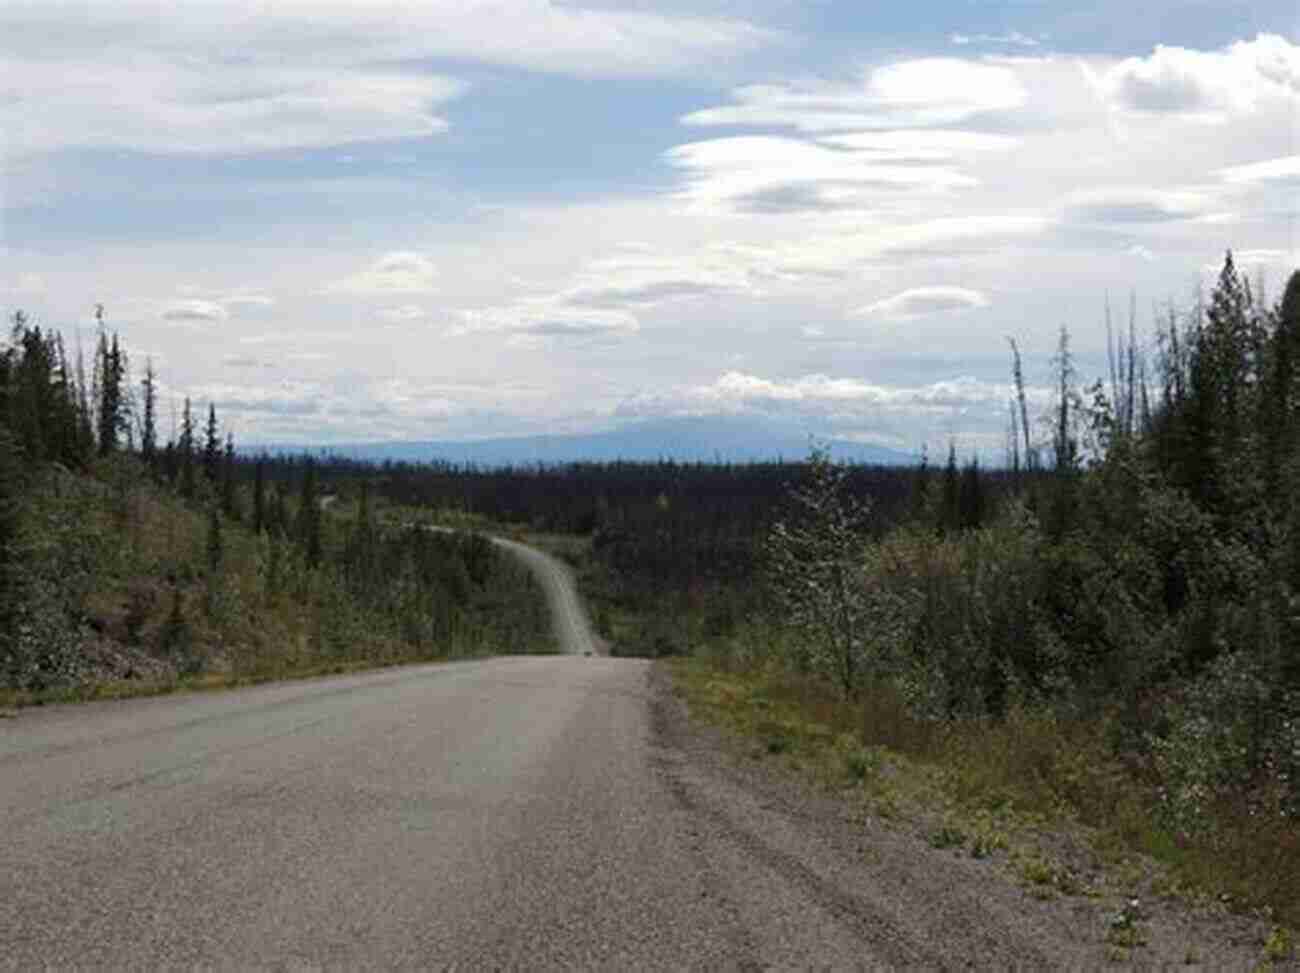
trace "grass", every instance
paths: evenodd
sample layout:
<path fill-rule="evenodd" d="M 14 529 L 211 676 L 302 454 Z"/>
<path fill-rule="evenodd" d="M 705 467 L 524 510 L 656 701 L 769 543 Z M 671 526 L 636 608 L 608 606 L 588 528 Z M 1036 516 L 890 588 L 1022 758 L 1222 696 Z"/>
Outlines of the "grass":
<path fill-rule="evenodd" d="M 1295 948 L 1286 929 L 1300 927 L 1300 829 L 1291 821 L 1260 821 L 1243 814 L 1221 829 L 1216 842 L 1194 847 L 1172 839 L 1153 822 L 1151 787 L 1115 758 L 1108 745 L 1105 715 L 1071 722 L 1049 714 L 1016 710 L 1003 722 L 972 720 L 946 725 L 916 719 L 889 686 L 870 686 L 853 702 L 821 683 L 795 676 L 776 664 L 727 665 L 725 658 L 696 657 L 670 660 L 675 683 L 695 717 L 734 733 L 754 759 L 778 758 L 826 786 L 852 791 L 882 819 L 912 821 L 932 846 L 999 862 L 1038 897 L 1143 893 L 1186 900 L 1228 902 L 1238 909 L 1269 910 L 1280 930 L 1267 951 L 1280 955 Z M 1125 952 L 1141 944 L 1141 923 L 1135 921 L 1117 926 L 1108 942 Z"/>

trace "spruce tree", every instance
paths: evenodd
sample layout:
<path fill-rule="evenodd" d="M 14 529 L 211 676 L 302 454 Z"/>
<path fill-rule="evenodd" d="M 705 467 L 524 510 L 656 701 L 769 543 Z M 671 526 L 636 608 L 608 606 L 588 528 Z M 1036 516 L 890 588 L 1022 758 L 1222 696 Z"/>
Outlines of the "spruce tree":
<path fill-rule="evenodd" d="M 285 484 L 281 482 L 276 485 L 273 496 L 273 502 L 269 507 L 268 531 L 273 534 L 287 535 L 290 527 L 287 506 L 287 500 Z"/>
<path fill-rule="evenodd" d="M 1270 368 L 1265 393 L 1261 396 L 1259 425 L 1264 432 L 1263 457 L 1266 493 L 1273 506 L 1284 506 L 1290 498 L 1284 496 L 1283 474 L 1298 445 L 1294 440 L 1295 419 L 1297 411 L 1296 374 L 1300 361 L 1300 270 L 1290 276 L 1274 317 L 1274 327 L 1270 350 Z"/>
<path fill-rule="evenodd" d="M 950 448 L 942 482 L 940 528 L 942 533 L 954 532 L 961 527 L 960 506 L 960 477 L 954 441 L 950 441 Z"/>
<path fill-rule="evenodd" d="M 253 494 L 253 532 L 259 533 L 268 528 L 264 461 L 260 456 L 256 463 Z"/>
<path fill-rule="evenodd" d="M 1254 314 L 1249 288 L 1238 275 L 1230 250 L 1202 320 L 1197 319 L 1189 369 L 1190 389 L 1185 423 L 1186 443 L 1183 480 L 1198 503 L 1219 518 L 1222 526 L 1239 513 L 1252 487 L 1250 483 L 1253 432 L 1250 421 L 1255 410 L 1250 406 L 1256 391 L 1256 349 Z"/>
<path fill-rule="evenodd" d="M 931 472 L 928 460 L 928 447 L 923 444 L 920 462 L 912 485 L 911 508 L 912 518 L 918 523 L 925 523 L 929 516 Z"/>
<path fill-rule="evenodd" d="M 141 457 L 150 468 L 154 464 L 157 445 L 156 402 L 157 394 L 155 372 L 154 374 L 151 358 L 146 361 L 145 375 L 141 382 L 143 397 L 143 415 L 140 441 L 141 449 Z"/>
<path fill-rule="evenodd" d="M 224 552 L 224 543 L 222 533 L 222 518 L 219 506 L 214 502 L 209 505 L 207 541 L 208 568 L 214 574 L 220 569 Z"/>
<path fill-rule="evenodd" d="M 959 489 L 959 524 L 962 529 L 977 529 L 982 526 L 986 515 L 986 505 L 985 494 L 977 459 L 973 458 L 963 469 Z"/>
<path fill-rule="evenodd" d="M 215 487 L 219 482 L 222 447 L 219 428 L 216 416 L 214 403 L 210 403 L 205 433 L 203 460 L 203 467 L 205 476 L 209 484 Z"/>
<path fill-rule="evenodd" d="M 86 376 L 84 352 L 78 335 L 75 381 L 75 404 L 77 421 L 76 436 L 77 450 L 82 465 L 94 455 L 97 448 L 96 438 L 95 411 L 97 400 L 93 389 Z"/>
<path fill-rule="evenodd" d="M 193 499 L 197 491 L 195 464 L 195 431 L 190 400 L 188 396 L 184 400 L 182 424 L 176 450 L 179 456 L 181 495 L 187 499 Z"/>
<path fill-rule="evenodd" d="M 227 518 L 238 521 L 241 517 L 238 509 L 237 484 L 237 471 L 233 438 L 233 433 L 228 432 L 226 438 L 222 460 L 221 487 L 222 511 Z"/>
<path fill-rule="evenodd" d="M 17 643 L 16 617 L 23 601 L 21 561 L 18 551 L 23 470 L 21 453 L 16 442 L 7 428 L 0 426 L 0 684 L 16 684 L 21 676 L 22 661 L 20 647 Z"/>
<path fill-rule="evenodd" d="M 313 459 L 309 456 L 304 458 L 304 465 L 296 530 L 297 538 L 304 551 L 308 566 L 315 568 L 320 562 L 322 553 L 321 516 L 316 466 Z"/>
<path fill-rule="evenodd" d="M 105 332 L 101 330 L 96 366 L 96 373 L 98 377 L 98 437 L 99 455 L 104 456 L 116 451 L 119 445 L 119 435 L 125 424 L 124 382 L 125 378 L 125 357 L 121 350 L 117 333 L 109 341 Z M 102 326 L 102 304 L 96 310 Z"/>

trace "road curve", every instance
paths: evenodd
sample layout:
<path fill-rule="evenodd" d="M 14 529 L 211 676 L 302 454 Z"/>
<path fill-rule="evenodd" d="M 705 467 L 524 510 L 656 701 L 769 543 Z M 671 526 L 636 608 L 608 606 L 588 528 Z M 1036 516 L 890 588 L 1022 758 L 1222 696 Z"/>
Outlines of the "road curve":
<path fill-rule="evenodd" d="M 562 654 L 587 656 L 606 655 L 606 644 L 595 632 L 583 603 L 577 592 L 576 583 L 571 569 L 558 559 L 533 546 L 494 535 L 481 534 L 493 544 L 517 559 L 531 572 L 542 587 L 550 611 L 553 629 Z M 426 528 L 439 533 L 457 533 L 453 527 L 431 525 Z"/>
<path fill-rule="evenodd" d="M 492 543 L 518 559 L 532 572 L 544 590 L 551 613 L 555 634 L 562 652 L 577 655 L 606 655 L 603 641 L 595 633 L 585 608 L 578 594 L 571 569 L 561 561 L 534 547 L 504 538 L 488 535 Z"/>

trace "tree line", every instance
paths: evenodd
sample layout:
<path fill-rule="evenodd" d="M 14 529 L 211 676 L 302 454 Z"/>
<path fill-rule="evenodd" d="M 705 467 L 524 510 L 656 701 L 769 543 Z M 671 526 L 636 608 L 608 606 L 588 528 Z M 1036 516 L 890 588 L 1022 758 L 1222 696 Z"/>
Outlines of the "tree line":
<path fill-rule="evenodd" d="M 250 673 L 487 652 L 549 651 L 551 639 L 542 596 L 527 573 L 480 539 L 385 523 L 375 516 L 364 486 L 336 507 L 324 509 L 335 470 L 306 455 L 277 458 L 241 455 L 210 402 L 202 419 L 187 397 L 177 429 L 165 442 L 158 431 L 158 378 L 150 362 L 135 388 L 124 343 L 104 327 L 102 306 L 94 355 L 88 367 L 79 349 L 70 354 L 61 334 L 15 313 L 7 343 L 0 347 L 0 688 L 43 691 L 101 680 L 151 674 Z"/>

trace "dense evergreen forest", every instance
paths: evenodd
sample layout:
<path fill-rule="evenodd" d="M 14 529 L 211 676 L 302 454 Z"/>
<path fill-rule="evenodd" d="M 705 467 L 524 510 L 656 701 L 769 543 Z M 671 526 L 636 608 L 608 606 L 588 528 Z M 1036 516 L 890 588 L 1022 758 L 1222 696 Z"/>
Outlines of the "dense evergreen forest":
<path fill-rule="evenodd" d="M 527 572 L 475 534 L 437 534 L 377 516 L 364 487 L 345 502 L 326 491 L 330 473 L 309 456 L 266 463 L 241 457 L 210 404 L 202 425 L 187 399 L 177 436 L 160 443 L 156 421 L 157 377 L 148 365 L 137 389 L 132 387 L 125 348 L 105 328 L 101 327 L 89 374 L 81 354 L 70 355 L 60 334 L 15 315 L 9 342 L 0 353 L 0 690 L 30 698 L 120 690 L 131 683 L 153 686 L 339 670 L 358 665 L 502 652 L 550 651 L 552 641 L 542 595 Z"/>

